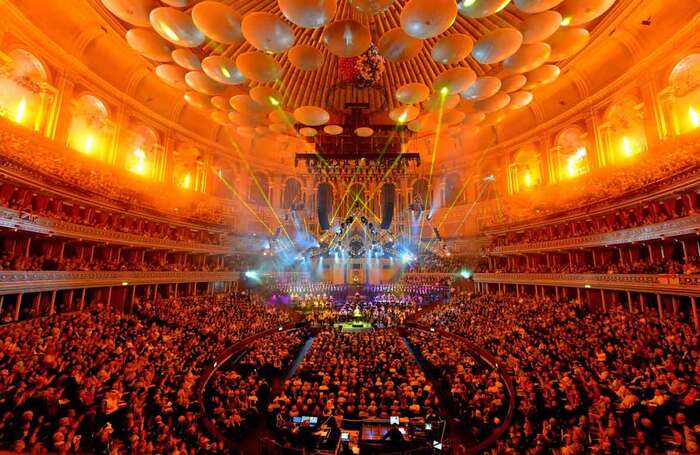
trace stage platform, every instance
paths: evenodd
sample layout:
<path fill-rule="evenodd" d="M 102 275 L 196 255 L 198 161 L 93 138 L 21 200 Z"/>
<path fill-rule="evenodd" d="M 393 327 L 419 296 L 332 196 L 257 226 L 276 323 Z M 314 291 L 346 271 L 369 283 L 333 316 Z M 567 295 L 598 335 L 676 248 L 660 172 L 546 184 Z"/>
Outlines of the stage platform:
<path fill-rule="evenodd" d="M 344 332 L 355 332 L 368 331 L 374 329 L 371 323 L 364 321 L 358 321 L 356 322 L 347 322 L 334 324 L 334 328 L 340 328 Z"/>

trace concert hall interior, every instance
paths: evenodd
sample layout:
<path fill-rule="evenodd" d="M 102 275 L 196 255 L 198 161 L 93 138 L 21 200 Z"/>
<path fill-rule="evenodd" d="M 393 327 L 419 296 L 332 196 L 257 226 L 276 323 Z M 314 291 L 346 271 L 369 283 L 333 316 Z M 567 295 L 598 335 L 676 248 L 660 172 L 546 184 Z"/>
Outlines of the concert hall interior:
<path fill-rule="evenodd" d="M 700 0 L 0 0 L 0 453 L 348 455 L 687 454 L 700 452 Z"/>

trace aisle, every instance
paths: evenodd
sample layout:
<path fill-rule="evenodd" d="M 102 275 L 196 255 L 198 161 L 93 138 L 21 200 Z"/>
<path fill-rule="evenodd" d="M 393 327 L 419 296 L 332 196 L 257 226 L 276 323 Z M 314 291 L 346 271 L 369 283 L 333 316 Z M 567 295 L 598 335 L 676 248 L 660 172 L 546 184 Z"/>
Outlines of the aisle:
<path fill-rule="evenodd" d="M 301 364 L 304 358 L 312 346 L 315 339 L 316 338 L 312 336 L 306 341 L 304 345 L 300 350 L 291 367 L 285 377 L 287 379 L 291 378 L 295 373 L 298 368 Z"/>

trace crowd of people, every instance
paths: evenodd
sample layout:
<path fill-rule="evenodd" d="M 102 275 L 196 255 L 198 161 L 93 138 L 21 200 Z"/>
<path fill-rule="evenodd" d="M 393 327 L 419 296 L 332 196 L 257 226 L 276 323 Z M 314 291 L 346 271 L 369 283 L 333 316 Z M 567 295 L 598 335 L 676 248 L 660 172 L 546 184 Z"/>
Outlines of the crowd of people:
<path fill-rule="evenodd" d="M 271 402 L 269 409 L 274 415 L 280 415 L 288 421 L 297 416 L 340 416 L 347 419 L 362 419 L 374 417 L 387 419 L 391 416 L 418 416 L 435 415 L 439 410 L 439 401 L 429 382 L 395 329 L 377 329 L 368 332 L 348 333 L 333 329 L 324 329 L 315 338 L 311 347 L 293 377 L 284 381 L 281 391 Z"/>
<path fill-rule="evenodd" d="M 655 153 L 653 159 L 638 159 L 601 168 L 575 179 L 569 179 L 541 188 L 521 192 L 484 203 L 476 211 L 483 227 L 499 226 L 529 220 L 559 216 L 573 209 L 581 213 L 642 192 L 648 192 L 698 174 L 700 170 L 700 156 L 697 142 L 680 146 L 673 146 Z"/>
<path fill-rule="evenodd" d="M 138 235 L 148 238 L 165 239 L 191 243 L 223 244 L 223 235 L 219 232 L 204 229 L 195 231 L 189 228 L 177 228 L 165 222 L 156 222 L 134 215 L 116 212 L 108 213 L 96 208 L 81 208 L 82 204 L 57 195 L 52 198 L 32 196 L 34 191 L 30 186 L 19 186 L 13 182 L 3 183 L 0 179 L 0 207 L 5 207 L 17 211 L 19 218 L 26 220 L 36 220 L 40 217 L 78 225 L 92 227 L 103 230 Z"/>
<path fill-rule="evenodd" d="M 200 415 L 194 394 L 194 387 L 200 373 L 224 347 L 263 328 L 288 321 L 288 313 L 277 313 L 243 296 L 215 296 L 142 303 L 134 314 L 112 312 L 96 304 L 95 311 L 55 315 L 0 327 L 0 447 L 18 452 L 166 453 L 217 452 L 224 448 L 200 427 Z"/>
<path fill-rule="evenodd" d="M 700 433 L 700 347 L 697 334 L 690 325 L 667 317 L 661 320 L 654 314 L 633 314 L 622 308 L 609 308 L 607 312 L 591 310 L 580 302 L 499 295 L 474 296 L 461 294 L 451 301 L 437 306 L 433 312 L 422 316 L 421 323 L 440 327 L 464 337 L 494 354 L 514 375 L 517 393 L 517 408 L 514 420 L 505 437 L 501 438 L 492 453 L 554 453 L 571 454 L 594 453 L 697 453 Z"/>
<path fill-rule="evenodd" d="M 241 358 L 235 364 L 218 369 L 213 375 L 207 386 L 205 393 L 206 405 L 209 409 L 209 416 L 222 434 L 233 440 L 239 439 L 247 429 L 256 423 L 256 417 L 266 412 L 272 390 L 273 380 L 286 373 L 308 335 L 303 329 L 278 332 L 269 337 L 254 342 Z"/>
<path fill-rule="evenodd" d="M 82 195 L 89 194 L 91 198 L 119 204 L 126 209 L 137 207 L 172 217 L 178 217 L 200 223 L 205 222 L 221 225 L 225 218 L 224 207 L 219 201 L 208 200 L 206 195 L 192 193 L 185 197 L 174 199 L 170 196 L 172 188 L 166 191 L 164 185 L 157 182 L 149 182 L 93 159 L 82 157 L 76 152 L 60 147 L 46 145 L 32 137 L 21 135 L 9 130 L 2 130 L 0 134 L 0 168 L 10 173 L 18 173 L 28 176 L 49 186 L 56 186 L 70 190 Z"/>
<path fill-rule="evenodd" d="M 508 406 L 510 400 L 501 376 L 466 348 L 464 344 L 436 333 L 411 330 L 408 339 L 417 355 L 424 360 L 432 376 L 437 380 L 439 387 L 448 397 L 450 406 L 454 415 L 460 419 L 460 424 L 469 429 L 469 435 L 473 441 L 483 441 L 505 422 Z"/>
<path fill-rule="evenodd" d="M 211 264 L 204 262 L 200 265 L 175 261 L 170 262 L 163 260 L 144 261 L 140 260 L 130 260 L 125 258 L 117 259 L 94 259 L 74 257 L 53 257 L 49 255 L 29 256 L 0 252 L 0 270 L 17 271 L 143 271 L 167 271 L 171 272 L 190 271 L 224 271 L 231 270 L 228 264 L 221 265 Z"/>
<path fill-rule="evenodd" d="M 671 200 L 672 208 L 660 201 L 651 202 L 651 207 L 637 207 L 624 209 L 609 213 L 558 224 L 550 223 L 539 227 L 527 229 L 523 231 L 512 231 L 494 237 L 492 246 L 503 246 L 565 239 L 598 234 L 645 226 L 697 214 L 698 195 L 694 190 L 687 192 L 678 202 L 675 197 Z"/>
<path fill-rule="evenodd" d="M 602 274 L 682 274 L 687 275 L 700 273 L 700 258 L 692 257 L 685 261 L 678 261 L 673 259 L 651 260 L 638 259 L 632 262 L 626 261 L 619 261 L 615 262 L 607 261 L 598 265 L 588 263 L 568 264 L 564 263 L 560 264 L 513 264 L 509 265 L 503 264 L 492 268 L 487 265 L 480 267 L 479 272 L 490 273 L 537 273 Z"/>

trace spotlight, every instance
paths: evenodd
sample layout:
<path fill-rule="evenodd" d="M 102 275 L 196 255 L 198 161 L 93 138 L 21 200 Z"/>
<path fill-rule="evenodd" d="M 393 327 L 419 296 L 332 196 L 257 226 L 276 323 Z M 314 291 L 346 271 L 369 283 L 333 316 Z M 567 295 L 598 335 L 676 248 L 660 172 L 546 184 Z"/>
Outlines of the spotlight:
<path fill-rule="evenodd" d="M 258 273 L 255 271 L 249 270 L 244 273 L 245 277 L 252 279 L 257 279 L 258 277 Z"/>
<path fill-rule="evenodd" d="M 460 276 L 465 279 L 469 279 L 471 276 L 471 272 L 468 270 L 464 269 L 459 272 Z"/>

